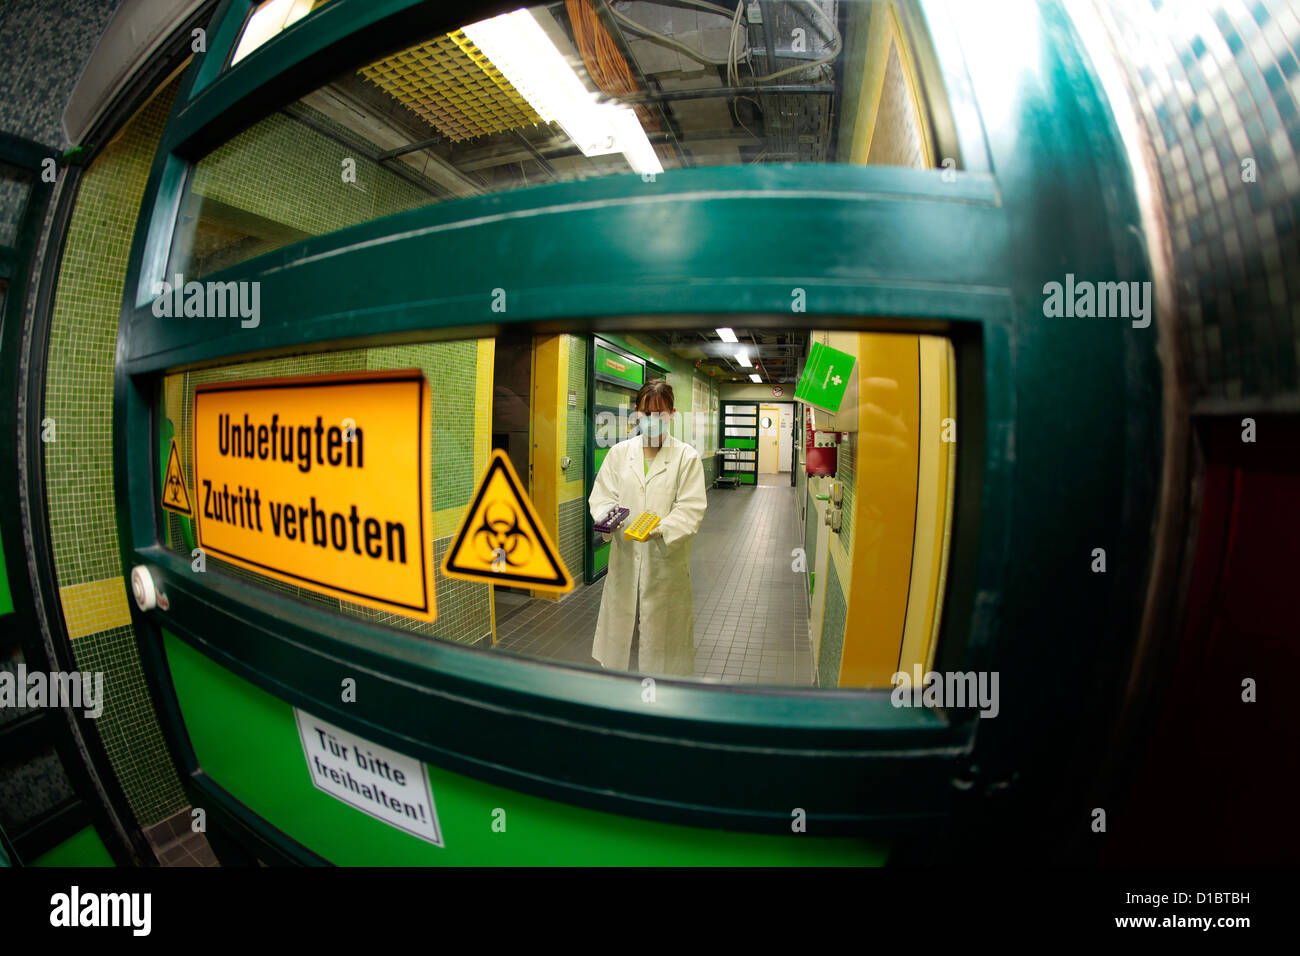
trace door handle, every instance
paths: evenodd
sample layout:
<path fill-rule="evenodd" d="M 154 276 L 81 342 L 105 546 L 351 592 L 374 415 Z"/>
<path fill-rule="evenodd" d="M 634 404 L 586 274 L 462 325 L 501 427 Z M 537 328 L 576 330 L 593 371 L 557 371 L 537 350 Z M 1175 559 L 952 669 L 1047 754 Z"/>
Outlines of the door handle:
<path fill-rule="evenodd" d="M 142 565 L 137 565 L 132 570 L 130 576 L 131 589 L 136 604 L 141 612 L 146 612 L 158 606 L 158 592 L 155 581 L 149 569 Z"/>

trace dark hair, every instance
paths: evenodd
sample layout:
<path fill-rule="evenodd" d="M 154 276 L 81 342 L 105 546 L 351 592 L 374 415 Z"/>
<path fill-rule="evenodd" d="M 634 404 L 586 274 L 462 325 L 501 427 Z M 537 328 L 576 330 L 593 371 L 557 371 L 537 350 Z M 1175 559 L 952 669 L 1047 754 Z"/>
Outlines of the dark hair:
<path fill-rule="evenodd" d="M 666 404 L 666 410 L 675 409 L 674 394 L 671 385 L 664 379 L 653 379 L 646 382 L 637 393 L 634 408 L 638 411 L 644 410 L 645 403 L 652 399 L 658 399 Z"/>

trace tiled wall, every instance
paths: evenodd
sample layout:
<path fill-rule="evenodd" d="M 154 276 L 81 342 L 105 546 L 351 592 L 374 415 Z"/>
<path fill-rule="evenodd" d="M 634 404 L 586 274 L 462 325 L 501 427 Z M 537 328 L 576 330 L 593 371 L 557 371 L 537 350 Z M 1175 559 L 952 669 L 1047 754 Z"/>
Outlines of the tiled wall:
<path fill-rule="evenodd" d="M 704 476 L 706 487 L 711 486 L 717 476 L 717 459 L 716 455 L 709 455 L 704 457 L 702 461 Z"/>
<path fill-rule="evenodd" d="M 29 190 L 28 182 L 22 177 L 10 172 L 10 168 L 0 164 L 0 246 L 13 245 L 17 240 L 17 228 L 24 209 Z"/>
<path fill-rule="evenodd" d="M 908 40 L 899 20 L 896 0 L 874 0 L 867 15 L 854 18 L 844 36 L 844 93 L 839 111 L 838 162 L 923 167 L 927 165 L 926 154 L 925 103 L 919 102 L 913 91 L 920 89 Z"/>
<path fill-rule="evenodd" d="M 0 825 L 10 836 L 18 833 L 48 813 L 51 808 L 74 796 L 74 792 L 68 780 L 55 750 L 52 746 L 35 757 L 17 762 L 0 762 Z"/>
<path fill-rule="evenodd" d="M 841 530 L 838 536 L 848 554 L 852 553 L 853 520 L 856 489 L 857 446 L 859 442 L 858 432 L 848 432 L 846 440 L 842 440 L 838 446 L 836 459 L 837 463 L 836 479 L 842 483 L 843 488 Z"/>
<path fill-rule="evenodd" d="M 831 561 L 826 569 L 818 568 L 817 573 L 826 573 L 825 600 L 823 614 L 823 625 L 817 664 L 819 687 L 826 688 L 838 687 L 844 638 L 844 630 L 847 618 L 847 602 L 835 562 Z"/>
<path fill-rule="evenodd" d="M 13 603 L 4 555 L 3 541 L 0 539 L 0 616 L 13 610 Z M 0 328 L 3 324 L 4 309 L 6 298 L 6 284 L 4 280 L 0 280 Z M 2 651 L 6 638 L 0 638 L 0 651 Z"/>
<path fill-rule="evenodd" d="M 197 195 L 281 226 L 256 244 L 242 240 L 201 260 L 206 268 L 188 267 L 189 274 L 199 275 L 251 258 L 300 238 L 319 235 L 430 203 L 435 197 L 341 143 L 292 117 L 273 113 L 203 158 L 195 167 L 192 191 Z M 355 160 L 355 181 L 343 181 L 343 159 Z M 250 225 L 255 236 L 259 228 Z M 322 125 L 331 125 L 321 117 Z"/>
<path fill-rule="evenodd" d="M 1300 3 L 1236 0 L 1202 5 L 1166 0 L 1104 3 L 1103 15 L 1137 111 L 1158 156 L 1161 187 L 1168 217 L 1178 302 L 1185 329 L 1184 347 L 1194 398 L 1205 408 L 1300 407 L 1300 161 Z M 1253 159 L 1255 182 L 1243 182 L 1242 162 Z"/>
<path fill-rule="evenodd" d="M 85 173 L 69 227 L 51 320 L 44 416 L 54 420 L 57 440 L 44 444 L 49 519 L 58 586 L 78 668 L 105 671 L 105 707 L 96 725 L 134 814 L 142 825 L 154 823 L 186 805 L 148 697 L 129 614 L 117 540 L 111 455 L 113 360 L 129 247 L 150 165 L 178 84 L 174 81 L 139 112 Z"/>
<path fill-rule="evenodd" d="M 924 133 L 918 121 L 919 114 L 918 105 L 914 100 L 897 43 L 890 46 L 867 160 L 867 164 L 919 167 L 925 167 Z"/>
<path fill-rule="evenodd" d="M 3 641 L 0 641 L 0 672 L 6 672 L 12 675 L 16 674 L 18 665 L 24 662 L 25 658 L 22 648 L 19 644 L 9 642 L 16 639 L 18 635 L 5 635 Z M 10 706 L 0 707 L 0 725 L 18 719 L 25 714 L 31 711 L 31 707 L 24 703 L 23 706 Z"/>
<path fill-rule="evenodd" d="M 36 0 L 23 3 L 4 2 L 0 15 L 0 131 L 44 144 L 54 158 L 71 145 L 64 140 L 60 120 L 61 111 L 84 63 L 117 4 L 117 0 Z M 54 751 L 49 751 L 30 760 L 0 766 L 0 822 L 12 835 L 33 821 L 44 816 L 74 792 Z M 0 167 L 0 246 L 15 242 L 18 223 L 28 191 L 26 183 L 15 180 L 8 169 Z M 0 670 L 14 672 L 23 656 L 15 634 L 0 634 Z M 11 595 L 0 548 L 0 615 L 12 610 Z M 0 708 L 0 724 L 17 719 L 31 708 Z M 2 314 L 5 283 L 0 280 L 0 310 Z M 25 574 L 27 569 L 15 567 L 13 574 Z"/>
<path fill-rule="evenodd" d="M 566 422 L 566 453 L 572 460 L 567 475 L 572 481 L 574 476 L 580 477 L 584 474 L 587 437 L 589 433 L 589 426 L 586 415 L 586 403 L 589 361 L 588 341 L 584 336 L 566 336 L 568 343 L 568 391 L 575 396 L 576 405 L 568 406 Z"/>
<path fill-rule="evenodd" d="M 681 424 L 681 430 L 678 434 L 683 440 L 694 441 L 697 448 L 704 448 L 694 430 L 694 424 L 691 417 L 693 406 L 693 377 L 687 364 L 684 369 L 681 365 L 674 364 L 665 377 L 674 392 L 674 401 Z"/>
<path fill-rule="evenodd" d="M 809 496 L 809 484 L 804 467 L 799 467 L 798 472 L 798 500 L 803 503 L 805 519 L 804 536 L 804 547 L 807 558 L 809 571 L 815 574 L 821 573 L 825 570 L 818 565 L 817 542 L 817 523 L 819 515 L 815 501 Z"/>
<path fill-rule="evenodd" d="M 580 583 L 585 565 L 586 521 L 587 508 L 585 497 L 581 496 L 559 504 L 559 540 L 557 544 L 560 550 L 562 560 L 576 582 Z"/>
<path fill-rule="evenodd" d="M 84 64 L 121 0 L 36 0 L 28 2 L 4 2 L 0 18 L 0 131 L 28 138 L 61 151 L 71 145 L 64 140 L 59 118 Z"/>

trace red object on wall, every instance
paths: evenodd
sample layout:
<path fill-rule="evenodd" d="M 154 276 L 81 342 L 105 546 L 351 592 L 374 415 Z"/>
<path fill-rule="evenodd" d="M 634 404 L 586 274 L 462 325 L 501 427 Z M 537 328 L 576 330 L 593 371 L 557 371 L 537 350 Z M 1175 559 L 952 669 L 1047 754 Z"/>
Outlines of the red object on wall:
<path fill-rule="evenodd" d="M 1254 442 L 1244 440 L 1240 417 L 1202 421 L 1200 431 L 1205 458 L 1204 487 L 1185 629 L 1176 653 L 1163 705 L 1127 804 L 1115 818 L 1104 862 L 1112 865 L 1215 866 L 1288 866 L 1300 858 L 1300 820 L 1295 811 L 1295 795 L 1300 784 L 1300 725 L 1295 716 L 1294 677 L 1300 670 L 1296 617 L 1296 542 L 1300 537 L 1300 419 L 1260 415 Z M 1247 678 L 1253 687 L 1247 703 Z"/>
<path fill-rule="evenodd" d="M 815 447 L 815 432 L 813 424 L 813 414 L 810 407 L 804 406 L 806 452 L 805 457 L 805 468 L 808 476 L 830 476 L 835 474 L 837 469 L 837 447 Z"/>

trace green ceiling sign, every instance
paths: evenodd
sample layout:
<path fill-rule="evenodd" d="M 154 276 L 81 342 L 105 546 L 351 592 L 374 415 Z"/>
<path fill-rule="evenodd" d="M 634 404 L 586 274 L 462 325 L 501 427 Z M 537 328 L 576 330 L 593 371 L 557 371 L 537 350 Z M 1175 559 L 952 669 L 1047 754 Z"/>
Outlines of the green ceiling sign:
<path fill-rule="evenodd" d="M 620 354 L 598 345 L 596 349 L 596 373 L 612 377 L 638 387 L 644 383 L 644 366 Z"/>
<path fill-rule="evenodd" d="M 808 362 L 798 382 L 795 393 L 795 398 L 831 413 L 839 412 L 856 360 L 854 356 L 815 341 L 811 348 Z"/>

